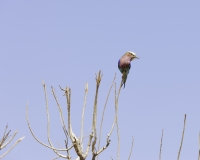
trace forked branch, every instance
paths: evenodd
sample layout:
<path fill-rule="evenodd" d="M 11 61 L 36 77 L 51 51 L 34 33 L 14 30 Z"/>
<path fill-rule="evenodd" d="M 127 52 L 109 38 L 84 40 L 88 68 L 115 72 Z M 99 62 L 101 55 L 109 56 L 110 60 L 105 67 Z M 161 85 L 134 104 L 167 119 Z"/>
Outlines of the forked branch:
<path fill-rule="evenodd" d="M 65 149 L 58 149 L 54 147 L 51 141 L 50 136 L 50 119 L 48 105 L 48 100 L 46 90 L 46 86 L 44 82 L 42 83 L 44 90 L 45 97 L 46 107 L 47 123 L 47 137 L 49 144 L 50 145 L 47 145 L 40 141 L 34 134 L 30 126 L 30 124 L 28 118 L 28 103 L 26 106 L 26 117 L 29 129 L 32 135 L 35 139 L 37 141 L 44 146 L 53 150 L 58 156 L 59 157 L 66 158 L 64 159 L 69 159 L 70 157 L 60 154 L 58 151 L 66 151 L 70 150 L 73 146 L 70 147 Z M 56 97 L 54 93 L 53 88 L 52 87 L 52 91 L 54 95 L 55 100 L 57 101 Z M 61 116 L 62 114 L 62 109 L 60 112 Z M 58 103 L 57 103 L 60 108 L 61 108 Z M 62 128 L 65 129 L 65 127 Z M 62 116 L 61 119 L 62 121 Z"/>
<path fill-rule="evenodd" d="M 68 118 L 68 130 L 69 138 L 70 138 L 75 150 L 77 155 L 79 156 L 80 160 L 86 160 L 84 159 L 88 156 L 87 155 L 83 153 L 80 141 L 73 132 L 71 122 L 71 89 L 67 87 L 65 88 L 67 89 L 64 89 L 60 87 L 65 93 L 66 98 L 67 102 Z"/>
<path fill-rule="evenodd" d="M 71 160 L 71 158 L 69 151 L 72 148 L 74 148 L 76 153 L 78 156 L 77 160 L 85 160 L 89 153 L 91 147 L 92 153 L 92 159 L 95 160 L 96 156 L 100 154 L 102 152 L 109 146 L 110 142 L 110 137 L 113 131 L 114 127 L 117 122 L 117 108 L 119 95 L 121 88 L 119 89 L 118 96 L 116 96 L 116 83 L 115 86 L 115 115 L 113 124 L 111 128 L 111 130 L 107 136 L 106 143 L 106 145 L 100 149 L 96 150 L 95 146 L 97 141 L 97 105 L 99 88 L 102 77 L 101 71 L 100 70 L 96 76 L 96 91 L 94 101 L 93 113 L 92 122 L 92 130 L 89 136 L 87 147 L 85 153 L 83 150 L 83 146 L 84 116 L 86 104 L 86 99 L 88 91 L 88 85 L 86 82 L 85 90 L 84 103 L 82 112 L 81 125 L 81 134 L 79 139 L 74 133 L 72 128 L 71 115 L 71 90 L 68 86 L 64 89 L 60 87 L 61 90 L 64 91 L 66 97 L 67 103 L 67 109 L 68 115 L 67 127 L 64 120 L 64 116 L 62 110 L 62 108 L 59 103 L 53 87 L 51 87 L 52 93 L 56 102 L 59 111 L 62 128 L 66 137 L 65 144 L 66 149 L 64 148 L 58 149 L 54 147 L 51 141 L 50 134 L 50 118 L 48 104 L 48 100 L 46 90 L 46 86 L 43 81 L 43 83 L 42 83 L 44 90 L 46 106 L 47 126 L 47 136 L 49 144 L 50 145 L 47 145 L 43 143 L 36 137 L 31 128 L 30 125 L 28 118 L 28 103 L 26 106 L 26 117 L 29 129 L 32 135 L 35 139 L 37 141 L 44 146 L 48 148 L 53 150 L 57 155 L 57 157 L 53 159 L 61 158 L 59 157 Z M 101 135 L 102 126 L 103 122 L 104 114 L 110 92 L 113 86 L 115 80 L 116 74 L 115 76 L 108 94 L 104 108 L 101 124 L 100 135 Z M 71 140 L 72 146 L 68 148 L 68 138 Z M 63 155 L 58 152 L 59 151 L 66 151 L 67 155 Z M 100 145 L 100 139 L 99 141 L 99 147 Z"/>
<path fill-rule="evenodd" d="M 116 120 L 117 130 L 118 142 L 117 157 L 118 160 L 120 159 L 120 132 L 118 122 L 118 102 L 120 93 L 122 86 L 122 80 L 119 88 L 118 93 L 116 100 L 116 106 L 115 104 L 116 108 L 115 106 L 116 114 Z"/>

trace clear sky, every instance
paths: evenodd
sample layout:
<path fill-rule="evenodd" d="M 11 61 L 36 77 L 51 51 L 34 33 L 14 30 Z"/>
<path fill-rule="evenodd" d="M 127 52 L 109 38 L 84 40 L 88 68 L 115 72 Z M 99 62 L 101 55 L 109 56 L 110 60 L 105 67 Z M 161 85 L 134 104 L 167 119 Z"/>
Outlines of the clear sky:
<path fill-rule="evenodd" d="M 57 146 L 56 141 L 64 147 L 64 137 L 56 104 L 51 93 L 51 86 L 55 87 L 57 96 L 66 116 L 66 100 L 58 85 L 72 87 L 72 123 L 75 134 L 79 135 L 80 131 L 81 112 L 84 98 L 84 83 L 89 82 L 88 102 L 86 107 L 85 132 L 86 137 L 91 129 L 92 110 L 95 88 L 95 73 L 102 69 L 103 77 L 99 94 L 98 113 L 99 120 L 109 88 L 116 71 L 117 74 L 116 82 L 119 87 L 121 76 L 117 66 L 118 59 L 128 50 L 135 51 L 140 59 L 132 61 L 132 67 L 126 84 L 126 88 L 122 90 L 119 102 L 119 122 L 121 138 L 121 159 L 127 159 L 130 151 L 131 137 L 135 137 L 132 158 L 136 160 L 158 159 L 162 128 L 164 131 L 162 160 L 176 159 L 180 144 L 183 126 L 184 114 L 188 114 L 184 140 L 181 155 L 181 160 L 197 159 L 198 153 L 198 136 L 200 129 L 200 0 L 183 1 L 176 1 L 172 0 L 164 1 L 155 0 L 147 1 L 86 1 L 46 0 L 0 0 L 0 71 L 1 75 L 0 84 L 0 104 L 1 112 L 0 131 L 2 136 L 6 123 L 12 131 L 19 130 L 16 139 L 25 135 L 25 139 L 3 159 L 8 160 L 48 160 L 57 157 L 52 151 L 42 146 L 34 140 L 28 129 L 25 117 L 25 107 L 27 100 L 29 104 L 29 119 L 34 132 L 41 141 L 47 144 L 45 105 L 42 80 L 46 82 L 50 110 L 52 143 Z M 102 146 L 106 143 L 105 138 L 113 122 L 114 110 L 114 94 L 113 90 L 106 110 Z M 109 148 L 101 154 L 100 159 L 110 159 L 110 155 L 116 160 L 117 143 L 116 130 L 114 130 Z M 7 150 L 7 146 L 0 154 Z"/>

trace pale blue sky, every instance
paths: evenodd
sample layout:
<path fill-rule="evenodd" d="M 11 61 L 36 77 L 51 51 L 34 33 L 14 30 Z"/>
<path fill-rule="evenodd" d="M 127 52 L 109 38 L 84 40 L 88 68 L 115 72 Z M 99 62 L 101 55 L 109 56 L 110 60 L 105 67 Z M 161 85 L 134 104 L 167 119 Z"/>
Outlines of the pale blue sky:
<path fill-rule="evenodd" d="M 45 105 L 42 84 L 42 79 L 46 82 L 50 107 L 52 141 L 56 145 L 56 141 L 63 145 L 64 138 L 55 101 L 51 93 L 50 86 L 54 86 L 62 107 L 66 110 L 66 101 L 58 86 L 70 86 L 72 90 L 72 121 L 75 133 L 79 134 L 81 112 L 83 103 L 84 83 L 89 82 L 89 89 L 86 116 L 85 136 L 91 128 L 92 110 L 95 88 L 95 73 L 102 69 L 103 75 L 99 96 L 99 118 L 102 111 L 106 96 L 112 81 L 115 71 L 117 75 L 116 81 L 119 86 L 121 75 L 117 67 L 118 59 L 128 50 L 135 51 L 140 59 L 132 62 L 132 67 L 126 84 L 126 88 L 122 90 L 119 102 L 119 114 L 121 141 L 121 159 L 127 159 L 129 154 L 132 135 L 135 139 L 133 148 L 132 159 L 138 160 L 158 159 L 161 133 L 164 128 L 163 149 L 162 160 L 176 159 L 180 143 L 183 125 L 184 113 L 188 114 L 184 141 L 181 156 L 181 160 L 197 159 L 198 153 L 198 136 L 200 129 L 200 28 L 200 1 L 176 1 L 172 0 L 164 1 L 155 0 L 149 1 L 103 1 L 99 2 L 89 1 L 43 0 L 17 0 L 0 0 L 0 71 L 1 75 L 0 92 L 0 105 L 1 109 L 0 134 L 3 134 L 4 126 L 8 123 L 10 129 L 19 131 L 17 138 L 24 136 L 27 137 L 3 159 L 8 160 L 45 160 L 52 159 L 57 156 L 50 150 L 42 146 L 34 140 L 28 129 L 25 117 L 25 107 L 27 100 L 29 104 L 29 116 L 32 128 L 38 138 L 47 144 Z M 103 133 L 105 138 L 113 121 L 114 109 L 114 96 L 112 92 L 107 108 Z M 110 159 L 110 155 L 116 160 L 117 140 L 116 129 L 111 138 L 111 143 L 107 150 L 101 154 L 100 159 Z M 105 139 L 101 144 L 105 144 Z"/>

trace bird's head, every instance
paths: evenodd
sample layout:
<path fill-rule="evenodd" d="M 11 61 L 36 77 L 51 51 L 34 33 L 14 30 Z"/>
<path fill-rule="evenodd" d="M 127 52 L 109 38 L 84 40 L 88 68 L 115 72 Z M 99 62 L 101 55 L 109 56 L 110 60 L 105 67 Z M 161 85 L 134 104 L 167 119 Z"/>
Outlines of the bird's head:
<path fill-rule="evenodd" d="M 139 59 L 136 54 L 137 53 L 131 52 L 133 51 L 129 51 L 124 54 L 129 57 L 130 57 L 130 59 L 131 61 L 135 59 L 135 58 L 138 59 Z"/>

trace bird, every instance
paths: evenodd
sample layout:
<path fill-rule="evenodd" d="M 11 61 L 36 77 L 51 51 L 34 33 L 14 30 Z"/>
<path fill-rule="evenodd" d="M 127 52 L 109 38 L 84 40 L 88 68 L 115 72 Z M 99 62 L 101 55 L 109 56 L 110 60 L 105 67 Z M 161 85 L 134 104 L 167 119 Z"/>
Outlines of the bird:
<path fill-rule="evenodd" d="M 123 84 L 125 89 L 125 85 L 127 78 L 128 75 L 131 67 L 131 61 L 135 59 L 139 59 L 136 54 L 137 53 L 135 53 L 131 51 L 128 51 L 119 59 L 118 64 L 118 68 L 122 74 L 122 79 L 121 86 L 122 88 Z"/>

